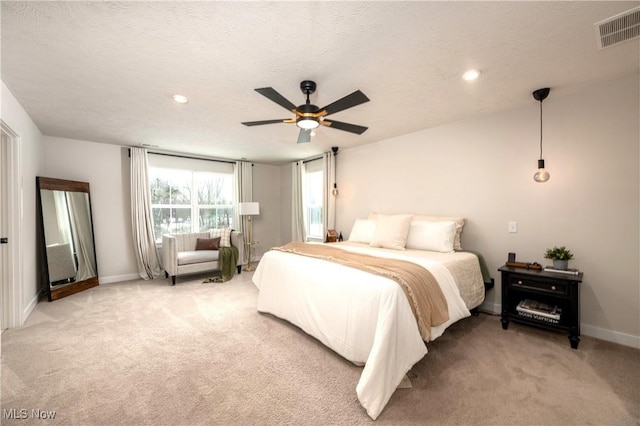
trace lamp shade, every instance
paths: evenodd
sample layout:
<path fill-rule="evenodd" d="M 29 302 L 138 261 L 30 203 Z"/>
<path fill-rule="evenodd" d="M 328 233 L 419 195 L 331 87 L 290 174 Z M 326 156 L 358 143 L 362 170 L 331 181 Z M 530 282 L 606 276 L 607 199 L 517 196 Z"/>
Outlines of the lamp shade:
<path fill-rule="evenodd" d="M 238 214 L 243 216 L 246 215 L 259 215 L 259 203 L 257 202 L 240 202 L 238 205 Z"/>

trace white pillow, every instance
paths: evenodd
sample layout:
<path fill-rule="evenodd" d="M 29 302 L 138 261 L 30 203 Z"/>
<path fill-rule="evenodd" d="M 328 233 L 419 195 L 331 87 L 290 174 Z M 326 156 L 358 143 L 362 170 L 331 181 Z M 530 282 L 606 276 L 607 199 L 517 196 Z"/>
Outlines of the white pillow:
<path fill-rule="evenodd" d="M 454 241 L 454 250 L 462 250 L 461 241 L 461 235 L 465 221 L 464 217 L 458 216 L 437 216 L 417 215 L 413 215 L 412 221 L 424 221 L 435 222 L 452 221 L 456 223 L 456 233 Z M 376 220 L 378 213 L 372 212 L 368 215 L 368 220 Z"/>
<path fill-rule="evenodd" d="M 232 228 L 216 228 L 214 229 L 210 229 L 210 234 L 211 238 L 221 237 L 219 248 L 220 247 L 231 247 L 231 236 Z"/>
<path fill-rule="evenodd" d="M 410 227 L 406 242 L 406 248 L 411 249 L 424 250 L 448 253 L 454 251 L 454 243 L 456 232 L 456 223 L 452 221 L 445 222 L 412 221 Z"/>
<path fill-rule="evenodd" d="M 376 220 L 356 219 L 356 220 L 351 230 L 348 241 L 364 243 L 369 244 L 373 237 L 376 227 Z"/>
<path fill-rule="evenodd" d="M 374 247 L 379 247 L 400 250 L 404 250 L 407 236 L 409 231 L 412 215 L 390 215 L 378 214 L 375 232 L 371 241 L 370 245 Z"/>

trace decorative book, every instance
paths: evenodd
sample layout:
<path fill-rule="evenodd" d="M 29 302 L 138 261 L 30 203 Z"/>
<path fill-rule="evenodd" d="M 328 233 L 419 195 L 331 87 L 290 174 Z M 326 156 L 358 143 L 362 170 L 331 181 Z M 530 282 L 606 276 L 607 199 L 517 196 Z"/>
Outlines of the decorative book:
<path fill-rule="evenodd" d="M 537 314 L 533 314 L 529 312 L 519 311 L 518 312 L 517 311 L 518 315 L 520 317 L 531 319 L 542 322 L 552 324 L 559 324 L 560 321 L 559 318 L 552 318 L 545 316 Z"/>
<path fill-rule="evenodd" d="M 557 324 L 561 317 L 562 309 L 555 305 L 551 305 L 539 302 L 532 299 L 524 299 L 517 305 L 516 310 L 519 316 L 535 319 L 541 321 Z"/>

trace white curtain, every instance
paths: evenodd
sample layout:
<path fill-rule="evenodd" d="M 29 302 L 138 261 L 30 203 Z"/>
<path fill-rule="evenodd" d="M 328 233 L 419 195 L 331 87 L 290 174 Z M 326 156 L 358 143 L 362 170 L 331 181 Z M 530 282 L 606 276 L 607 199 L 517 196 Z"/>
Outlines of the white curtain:
<path fill-rule="evenodd" d="M 323 154 L 323 231 L 323 235 L 327 234 L 328 229 L 335 229 L 335 197 L 332 193 L 335 180 L 335 159 L 332 152 L 327 152 Z"/>
<path fill-rule="evenodd" d="M 148 162 L 146 149 L 140 148 L 130 148 L 131 158 L 130 164 L 131 178 L 131 198 L 132 230 L 135 254 L 138 266 L 138 272 L 142 279 L 153 279 L 162 275 L 162 269 L 160 259 L 155 245 L 149 181 L 148 176 Z"/>
<path fill-rule="evenodd" d="M 253 166 L 251 162 L 237 161 L 234 165 L 234 169 L 236 197 L 234 223 L 237 224 L 236 229 L 242 232 L 245 238 L 247 242 L 248 216 L 240 216 L 238 213 L 238 203 L 243 202 L 249 202 L 253 201 L 252 195 L 253 171 Z M 244 250 L 244 262 L 248 261 L 248 250 Z"/>
<path fill-rule="evenodd" d="M 83 192 L 66 192 L 67 202 L 69 207 L 69 213 L 71 225 L 73 229 L 72 233 L 78 264 L 78 268 L 76 276 L 76 281 L 81 281 L 86 280 L 97 275 L 95 264 L 95 256 L 93 238 L 93 232 L 91 218 L 91 213 L 88 194 Z"/>
<path fill-rule="evenodd" d="M 69 217 L 69 209 L 67 204 L 66 191 L 61 191 L 55 190 L 50 192 L 52 192 L 56 214 L 59 233 L 58 243 L 63 244 L 68 243 L 71 247 L 72 241 L 71 223 Z"/>
<path fill-rule="evenodd" d="M 292 163 L 292 241 L 305 242 L 306 240 L 305 214 L 303 192 L 304 170 L 304 165 L 303 161 L 299 161 Z"/>

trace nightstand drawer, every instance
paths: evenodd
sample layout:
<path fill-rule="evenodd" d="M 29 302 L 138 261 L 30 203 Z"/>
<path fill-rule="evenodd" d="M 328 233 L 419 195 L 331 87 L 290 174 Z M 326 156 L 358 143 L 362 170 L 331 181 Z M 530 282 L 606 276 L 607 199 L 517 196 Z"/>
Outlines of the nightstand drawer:
<path fill-rule="evenodd" d="M 556 295 L 568 295 L 568 289 L 566 283 L 547 280 L 541 281 L 533 279 L 514 276 L 510 276 L 510 285 L 514 288 L 521 288 L 540 291 Z"/>

